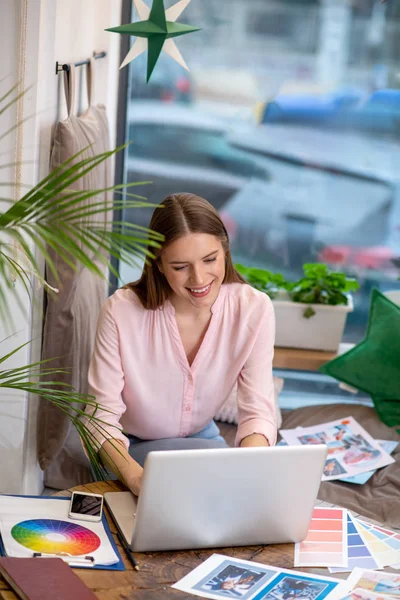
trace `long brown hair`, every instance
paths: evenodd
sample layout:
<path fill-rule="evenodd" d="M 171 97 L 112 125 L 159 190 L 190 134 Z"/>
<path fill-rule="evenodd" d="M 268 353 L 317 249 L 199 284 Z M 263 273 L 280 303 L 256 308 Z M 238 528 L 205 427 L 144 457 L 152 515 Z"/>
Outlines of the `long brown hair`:
<path fill-rule="evenodd" d="M 154 310 L 163 305 L 169 295 L 171 290 L 166 278 L 157 267 L 157 263 L 163 250 L 171 243 L 183 236 L 193 233 L 203 233 L 213 235 L 221 241 L 225 256 L 225 275 L 223 283 L 246 283 L 233 266 L 229 245 L 229 238 L 225 227 L 216 209 L 205 199 L 190 193 L 176 193 L 165 198 L 159 206 L 155 209 L 150 222 L 149 228 L 163 235 L 164 241 L 161 248 L 151 250 L 156 258 L 146 262 L 140 279 L 125 286 L 135 292 L 145 309 Z"/>

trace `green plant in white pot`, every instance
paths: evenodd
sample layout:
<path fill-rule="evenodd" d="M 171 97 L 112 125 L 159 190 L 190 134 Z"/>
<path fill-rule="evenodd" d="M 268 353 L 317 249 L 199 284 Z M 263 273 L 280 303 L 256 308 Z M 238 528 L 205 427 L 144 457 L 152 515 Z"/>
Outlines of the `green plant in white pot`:
<path fill-rule="evenodd" d="M 267 270 L 258 269 L 236 265 L 239 271 L 250 284 L 271 296 L 274 305 L 276 320 L 276 346 L 332 351 L 336 351 L 342 338 L 346 320 L 347 314 L 353 310 L 353 305 L 351 293 L 359 288 L 358 282 L 354 279 L 341 272 L 332 271 L 323 263 L 310 263 L 303 266 L 304 276 L 294 282 L 289 282 L 280 274 L 274 274 Z"/>
<path fill-rule="evenodd" d="M 345 306 L 349 306 L 349 294 L 359 289 L 359 284 L 355 278 L 348 277 L 345 273 L 332 271 L 325 264 L 319 263 L 309 263 L 303 265 L 304 277 L 293 283 L 287 286 L 290 298 L 295 302 L 311 305 Z M 316 313 L 310 305 L 304 312 L 304 317 L 309 318 Z"/>

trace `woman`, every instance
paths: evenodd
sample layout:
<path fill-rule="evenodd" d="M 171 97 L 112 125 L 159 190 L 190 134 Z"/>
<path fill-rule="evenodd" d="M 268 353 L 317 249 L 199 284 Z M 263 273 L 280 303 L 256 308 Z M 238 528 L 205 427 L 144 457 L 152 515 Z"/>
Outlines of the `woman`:
<path fill-rule="evenodd" d="M 95 415 L 103 421 L 102 432 L 92 430 L 100 446 L 100 456 L 134 494 L 139 494 L 144 458 L 149 451 L 163 449 L 226 447 L 213 418 L 231 393 L 237 393 L 239 423 L 235 444 L 246 447 L 274 445 L 276 440 L 276 420 L 272 373 L 274 334 L 274 317 L 272 304 L 268 296 L 247 285 L 233 267 L 226 230 L 217 212 L 206 200 L 191 194 L 175 194 L 168 197 L 155 209 L 149 228 L 161 233 L 165 240 L 152 262 L 145 265 L 140 279 L 115 292 L 107 301 L 100 316 L 94 351 L 89 371 L 89 390 L 96 398 L 101 408 Z"/>

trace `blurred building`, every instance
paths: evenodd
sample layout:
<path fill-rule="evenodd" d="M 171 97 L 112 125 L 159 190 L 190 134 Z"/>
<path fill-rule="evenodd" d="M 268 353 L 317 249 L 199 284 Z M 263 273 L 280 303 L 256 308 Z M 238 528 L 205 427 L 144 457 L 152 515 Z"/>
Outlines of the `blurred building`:
<path fill-rule="evenodd" d="M 391 0 L 384 4 L 376 0 L 218 0 L 218 12 L 212 0 L 191 3 L 185 12 L 186 21 L 207 22 L 207 34 L 191 40 L 182 40 L 186 55 L 195 72 L 197 62 L 204 69 L 207 64 L 210 69 L 217 67 L 231 70 L 251 67 L 265 91 L 273 95 L 283 82 L 296 81 L 297 87 L 303 84 L 316 84 L 326 88 L 349 84 L 364 87 L 382 87 L 390 83 L 391 87 L 400 87 L 400 82 L 396 85 L 398 68 L 400 13 L 399 2 Z M 215 47 L 218 42 L 218 65 L 216 65 Z"/>

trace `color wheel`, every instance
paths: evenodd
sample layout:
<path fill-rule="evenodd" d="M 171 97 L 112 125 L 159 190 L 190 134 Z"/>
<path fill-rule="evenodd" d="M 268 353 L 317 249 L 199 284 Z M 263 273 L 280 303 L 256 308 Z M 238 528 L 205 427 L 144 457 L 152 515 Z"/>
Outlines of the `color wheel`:
<path fill-rule="evenodd" d="M 57 554 L 62 553 L 74 556 L 84 555 L 94 552 L 101 544 L 100 538 L 91 530 L 80 525 L 64 521 L 52 519 L 34 519 L 21 522 L 12 527 L 11 532 L 12 537 L 21 545 L 35 552 L 50 554 Z"/>

